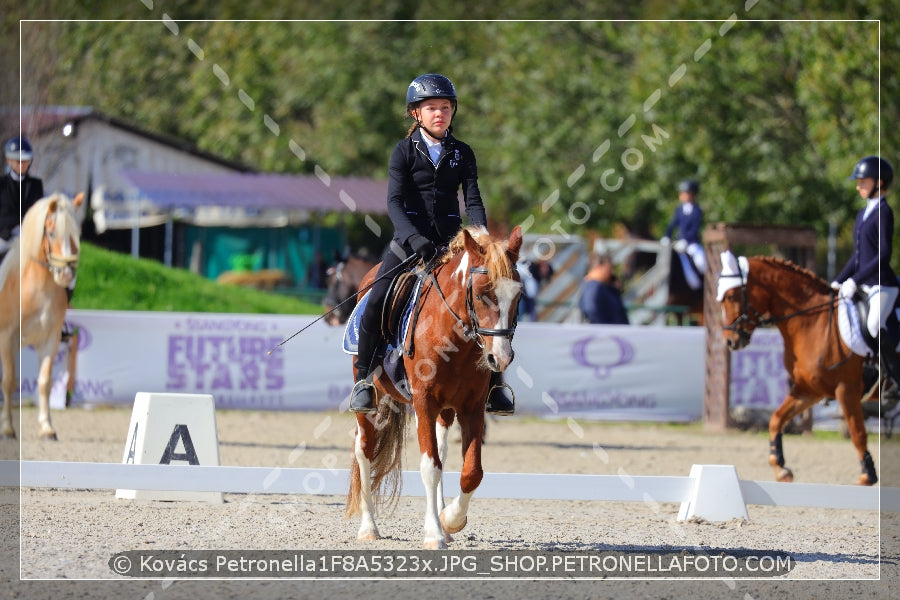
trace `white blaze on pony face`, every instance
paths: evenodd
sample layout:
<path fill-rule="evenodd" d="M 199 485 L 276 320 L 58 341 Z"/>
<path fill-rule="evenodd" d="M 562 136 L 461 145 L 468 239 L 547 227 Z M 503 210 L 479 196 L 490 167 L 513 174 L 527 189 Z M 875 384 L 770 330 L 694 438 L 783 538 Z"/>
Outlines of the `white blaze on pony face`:
<path fill-rule="evenodd" d="M 80 230 L 72 209 L 72 202 L 63 197 L 48 212 L 46 225 L 49 248 L 46 258 L 55 283 L 63 288 L 69 286 L 75 278 L 75 268 L 78 262 Z"/>
<path fill-rule="evenodd" d="M 494 290 L 496 295 L 499 312 L 496 323 L 488 325 L 489 328 L 504 329 L 514 325 L 514 318 L 519 298 L 523 288 L 523 283 L 505 278 L 498 281 Z M 512 361 L 514 355 L 510 338 L 506 336 L 492 336 L 491 351 L 503 371 Z"/>

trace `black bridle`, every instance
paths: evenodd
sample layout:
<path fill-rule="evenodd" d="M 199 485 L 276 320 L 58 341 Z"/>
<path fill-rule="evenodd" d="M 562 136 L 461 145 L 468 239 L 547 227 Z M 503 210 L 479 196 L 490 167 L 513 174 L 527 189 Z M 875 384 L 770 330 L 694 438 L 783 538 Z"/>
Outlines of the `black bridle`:
<path fill-rule="evenodd" d="M 774 319 L 765 319 L 762 314 L 750 304 L 747 298 L 746 285 L 746 281 L 743 272 L 739 272 L 735 274 L 720 274 L 719 278 L 740 278 L 741 303 L 741 313 L 730 324 L 721 326 L 723 330 L 736 332 L 743 346 L 748 345 L 753 331 L 749 331 L 745 328 L 745 324 L 752 325 L 754 330 L 757 327 L 774 322 Z"/>
<path fill-rule="evenodd" d="M 463 320 L 449 304 L 433 272 L 429 269 L 428 277 L 447 308 L 456 321 L 462 334 L 466 337 L 475 341 L 480 348 L 484 348 L 483 336 L 492 336 L 507 337 L 511 342 L 516 329 L 516 323 L 514 319 L 512 327 L 504 328 L 487 328 L 481 327 L 475 310 L 472 283 L 474 274 L 489 274 L 489 270 L 485 267 L 471 267 L 467 278 L 465 303 L 470 323 L 466 324 Z"/>
<path fill-rule="evenodd" d="M 749 344 L 753 328 L 768 325 L 787 320 L 796 316 L 813 313 L 827 307 L 829 311 L 829 329 L 834 318 L 835 303 L 833 291 L 829 301 L 801 309 L 785 315 L 764 317 L 762 313 L 750 304 L 747 298 L 746 284 L 747 282 L 742 271 L 736 274 L 720 274 L 719 278 L 727 278 L 740 277 L 741 303 L 741 313 L 728 325 L 722 325 L 723 330 L 736 332 L 743 347 Z M 829 369 L 834 368 L 845 362 L 847 358 L 843 358 L 837 363 L 828 367 Z M 752 325 L 752 329 L 748 331 L 746 325 Z M 822 355 L 817 362 L 821 365 Z"/>

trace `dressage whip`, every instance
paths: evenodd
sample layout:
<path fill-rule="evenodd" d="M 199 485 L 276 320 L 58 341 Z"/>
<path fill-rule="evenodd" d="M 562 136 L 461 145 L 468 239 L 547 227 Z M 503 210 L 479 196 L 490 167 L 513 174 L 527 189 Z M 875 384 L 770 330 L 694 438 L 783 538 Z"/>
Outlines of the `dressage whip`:
<path fill-rule="evenodd" d="M 394 268 L 378 277 L 377 277 L 370 283 L 342 301 L 290 336 L 284 339 L 271 349 L 267 351 L 267 357 L 280 347 L 316 323 L 329 315 L 351 299 L 355 297 L 360 293 L 366 291 L 370 288 L 378 281 L 394 274 L 399 269 L 412 261 L 419 258 L 417 254 L 411 254 Z"/>

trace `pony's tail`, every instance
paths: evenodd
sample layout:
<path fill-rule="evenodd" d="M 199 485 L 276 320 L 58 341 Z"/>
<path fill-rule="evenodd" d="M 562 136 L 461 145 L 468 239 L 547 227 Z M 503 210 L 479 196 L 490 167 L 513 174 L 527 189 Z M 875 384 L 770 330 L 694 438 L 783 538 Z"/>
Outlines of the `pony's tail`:
<path fill-rule="evenodd" d="M 402 485 L 402 461 L 408 416 L 405 405 L 395 401 L 388 395 L 378 403 L 378 410 L 373 419 L 375 434 L 375 446 L 373 458 L 371 462 L 371 486 L 376 506 L 392 510 L 398 502 Z M 350 488 L 347 500 L 345 514 L 348 519 L 360 513 L 361 484 L 359 464 L 354 455 L 350 469 Z"/>

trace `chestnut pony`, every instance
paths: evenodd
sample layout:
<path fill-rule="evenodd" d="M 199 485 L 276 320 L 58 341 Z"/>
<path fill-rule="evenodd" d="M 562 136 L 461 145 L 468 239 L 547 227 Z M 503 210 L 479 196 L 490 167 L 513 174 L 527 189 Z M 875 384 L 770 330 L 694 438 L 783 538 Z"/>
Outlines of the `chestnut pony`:
<path fill-rule="evenodd" d="M 419 467 L 425 490 L 424 548 L 445 549 L 451 535 L 466 526 L 468 505 L 483 476 L 481 453 L 485 405 L 491 373 L 505 370 L 515 356 L 511 344 L 516 325 L 518 301 L 522 288 L 515 266 L 522 243 L 521 229 L 517 226 L 506 240 L 492 240 L 484 229 L 464 229 L 456 236 L 434 270 L 426 274 L 415 311 L 419 315 L 412 334 L 412 355 L 405 353 L 403 358 L 417 424 L 417 434 L 421 459 Z M 377 413 L 358 414 L 349 492 L 346 511 L 348 517 L 362 515 L 358 538 L 366 541 L 380 538 L 374 518 L 375 502 L 395 505 L 399 494 L 402 456 L 407 415 L 405 396 L 393 385 L 382 369 L 375 369 Z M 448 440 L 448 431 L 456 416 L 460 423 L 463 463 L 460 478 L 461 493 L 445 507 L 441 478 Z M 374 280 L 374 268 L 361 283 L 363 288 Z"/>
<path fill-rule="evenodd" d="M 861 465 L 860 485 L 871 485 L 878 482 L 874 462 L 867 448 L 867 435 L 862 404 L 864 394 L 863 371 L 864 357 L 852 352 L 842 339 L 838 327 L 837 298 L 828 284 L 813 273 L 786 260 L 761 256 L 737 259 L 728 251 L 722 253 L 723 270 L 720 275 L 718 300 L 722 303 L 724 337 L 729 350 L 738 350 L 747 346 L 755 327 L 772 324 L 779 328 L 784 344 L 784 362 L 789 379 L 787 396 L 771 416 L 769 424 L 770 462 L 777 481 L 793 481 L 793 473 L 786 467 L 782 447 L 782 431 L 791 419 L 824 398 L 835 398 L 839 402 Z"/>
<path fill-rule="evenodd" d="M 57 353 L 67 305 L 66 288 L 75 277 L 80 247 L 80 228 L 75 212 L 83 202 L 84 194 L 80 193 L 73 201 L 63 194 L 54 194 L 35 203 L 24 216 L 18 245 L 14 244 L 0 265 L 0 360 L 2 364 L 2 392 L 4 402 L 0 435 L 9 438 L 15 437 L 11 416 L 11 408 L 17 380 L 16 362 L 20 348 L 29 345 L 35 348 L 39 361 L 38 386 L 40 438 L 57 439 L 50 420 L 49 397 L 52 384 L 52 364 Z"/>

